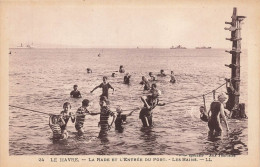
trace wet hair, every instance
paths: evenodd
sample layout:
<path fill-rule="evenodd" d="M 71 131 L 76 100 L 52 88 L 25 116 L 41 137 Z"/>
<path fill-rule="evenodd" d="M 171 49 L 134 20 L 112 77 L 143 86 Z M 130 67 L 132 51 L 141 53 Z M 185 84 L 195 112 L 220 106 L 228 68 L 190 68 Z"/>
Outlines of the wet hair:
<path fill-rule="evenodd" d="M 156 89 L 157 86 L 154 82 L 151 86 L 151 87 L 155 87 Z"/>
<path fill-rule="evenodd" d="M 112 77 L 116 76 L 115 75 L 115 73 L 112 73 Z"/>
<path fill-rule="evenodd" d="M 162 70 L 161 68 L 160 72 L 164 72 L 163 68 Z"/>
<path fill-rule="evenodd" d="M 152 72 L 149 72 L 149 75 L 152 75 Z"/>
<path fill-rule="evenodd" d="M 89 106 L 89 100 L 88 99 L 84 99 L 82 102 L 82 106 Z"/>
<path fill-rule="evenodd" d="M 120 65 L 120 69 L 123 68 L 123 65 Z"/>
<path fill-rule="evenodd" d="M 102 78 L 107 80 L 108 79 L 107 76 L 102 76 L 104 77 Z"/>
<path fill-rule="evenodd" d="M 69 102 L 65 102 L 63 105 L 63 109 L 66 105 L 67 106 L 71 109 L 71 104 Z"/>
<path fill-rule="evenodd" d="M 77 87 L 79 86 L 75 84 L 73 87 Z"/>
<path fill-rule="evenodd" d="M 100 102 L 104 101 L 106 104 L 110 104 L 110 103 L 107 97 L 105 96 L 101 96 L 100 98 Z"/>

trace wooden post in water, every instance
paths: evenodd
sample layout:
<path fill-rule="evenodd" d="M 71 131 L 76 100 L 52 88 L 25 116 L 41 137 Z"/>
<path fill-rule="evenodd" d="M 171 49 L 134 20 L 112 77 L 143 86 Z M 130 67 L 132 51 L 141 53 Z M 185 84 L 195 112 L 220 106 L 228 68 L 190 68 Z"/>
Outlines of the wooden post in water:
<path fill-rule="evenodd" d="M 229 91 L 229 99 L 226 108 L 232 111 L 232 118 L 238 118 L 245 117 L 245 112 L 240 110 L 244 110 L 243 107 L 239 107 L 242 105 L 244 106 L 244 104 L 239 104 L 240 88 L 240 63 L 241 43 L 241 39 L 242 41 L 240 29 L 241 30 L 240 26 L 241 22 L 244 18 L 247 18 L 244 16 L 237 16 L 237 8 L 233 8 L 232 22 L 225 22 L 225 24 L 229 24 L 232 26 L 229 28 L 225 28 L 225 30 L 227 30 L 231 31 L 231 38 L 226 38 L 226 40 L 230 40 L 232 43 L 232 50 L 225 52 L 232 54 L 231 64 L 229 65 L 225 65 L 230 68 L 231 68 L 231 79 L 226 81 L 230 82 L 230 85 L 234 88 L 232 92 Z"/>

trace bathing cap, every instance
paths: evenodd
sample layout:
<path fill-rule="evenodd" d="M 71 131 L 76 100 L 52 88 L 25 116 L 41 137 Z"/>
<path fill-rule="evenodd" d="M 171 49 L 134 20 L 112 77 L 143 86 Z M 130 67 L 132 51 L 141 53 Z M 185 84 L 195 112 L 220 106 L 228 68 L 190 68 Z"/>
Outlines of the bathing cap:
<path fill-rule="evenodd" d="M 116 108 L 116 112 L 122 112 L 122 108 L 120 106 Z"/>
<path fill-rule="evenodd" d="M 221 100 L 225 101 L 228 97 L 227 96 L 225 92 L 221 92 L 218 96 L 218 99 Z"/>

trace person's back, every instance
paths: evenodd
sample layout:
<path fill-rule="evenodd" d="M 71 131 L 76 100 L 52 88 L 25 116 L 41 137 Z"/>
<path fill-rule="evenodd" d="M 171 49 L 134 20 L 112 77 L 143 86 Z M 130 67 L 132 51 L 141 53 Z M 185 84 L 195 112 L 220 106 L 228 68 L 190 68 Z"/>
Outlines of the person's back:
<path fill-rule="evenodd" d="M 210 131 L 210 133 L 208 134 L 212 135 L 215 130 L 216 135 L 221 135 L 222 129 L 220 122 L 220 113 L 221 103 L 217 101 L 215 101 L 211 103 L 210 108 L 211 114 L 209 118 L 208 124 Z"/>
<path fill-rule="evenodd" d="M 212 119 L 216 119 L 219 120 L 220 110 L 221 103 L 217 101 L 213 101 L 215 102 L 212 102 L 210 107 L 211 113 L 211 117 Z"/>

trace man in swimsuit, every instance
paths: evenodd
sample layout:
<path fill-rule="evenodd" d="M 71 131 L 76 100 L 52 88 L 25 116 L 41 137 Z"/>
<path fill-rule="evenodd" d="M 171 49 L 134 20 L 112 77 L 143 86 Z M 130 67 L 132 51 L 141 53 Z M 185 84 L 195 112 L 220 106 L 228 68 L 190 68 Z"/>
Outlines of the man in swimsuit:
<path fill-rule="evenodd" d="M 75 127 L 78 132 L 78 135 L 81 136 L 84 134 L 83 125 L 84 125 L 85 117 L 87 114 L 92 115 L 97 115 L 100 113 L 93 113 L 88 110 L 89 102 L 89 100 L 88 99 L 84 99 L 82 102 L 82 106 L 79 108 L 78 109 L 76 113 L 76 118 Z"/>
<path fill-rule="evenodd" d="M 100 101 L 100 105 L 101 109 L 100 107 L 101 112 L 99 113 L 100 115 L 100 119 L 99 126 L 101 127 L 100 132 L 98 138 L 102 138 L 106 136 L 107 136 L 107 132 L 109 131 L 115 120 L 115 114 L 110 110 L 109 106 L 109 102 L 106 96 L 101 96 Z M 111 117 L 112 115 L 113 119 L 110 125 L 109 125 L 108 121 L 110 115 Z"/>
<path fill-rule="evenodd" d="M 208 123 L 209 130 L 209 134 L 210 136 L 214 135 L 217 136 L 221 135 L 222 131 L 222 128 L 220 122 L 220 115 L 221 115 L 224 121 L 227 128 L 227 131 L 229 131 L 229 127 L 224 113 L 224 104 L 227 98 L 227 95 L 223 92 L 218 95 L 218 99 L 217 101 L 213 101 L 210 106 L 210 111 L 209 109 L 208 115 L 210 115 Z M 211 112 L 211 116 L 210 114 Z"/>
<path fill-rule="evenodd" d="M 103 78 L 103 82 L 99 85 L 94 88 L 90 93 L 94 93 L 92 92 L 98 88 L 102 88 L 102 94 L 100 95 L 101 97 L 104 96 L 108 98 L 108 92 L 109 88 L 113 89 L 113 93 L 114 92 L 114 88 L 107 82 L 107 78 L 105 75 Z"/>
<path fill-rule="evenodd" d="M 166 105 L 163 103 L 159 103 L 159 96 L 161 95 L 161 91 L 156 88 L 156 84 L 152 84 L 151 93 L 151 95 L 141 97 L 142 102 L 144 103 L 144 107 L 142 108 L 140 112 L 139 117 L 141 120 L 143 124 L 143 127 L 151 127 L 153 125 L 152 118 L 152 110 L 157 106 L 162 106 Z"/>
<path fill-rule="evenodd" d="M 78 86 L 76 85 L 74 85 L 73 88 L 75 90 L 71 91 L 70 96 L 74 98 L 81 98 L 82 97 L 80 91 L 77 90 Z"/>
<path fill-rule="evenodd" d="M 148 81 L 145 77 L 146 76 L 142 76 L 142 82 L 141 80 L 140 84 L 144 85 L 144 90 L 150 90 L 150 85 Z"/>
<path fill-rule="evenodd" d="M 175 83 L 176 81 L 176 77 L 175 79 L 174 73 L 175 72 L 171 71 L 171 76 L 170 74 L 171 80 L 170 81 L 171 83 Z"/>
<path fill-rule="evenodd" d="M 165 74 L 163 68 L 161 71 L 160 69 L 160 74 L 159 74 L 156 76 L 164 77 L 167 75 Z"/>
<path fill-rule="evenodd" d="M 156 81 L 157 80 L 155 76 L 154 76 L 152 72 L 149 72 L 150 80 L 151 81 Z"/>
<path fill-rule="evenodd" d="M 124 67 L 122 66 L 124 65 L 120 65 L 119 69 L 119 73 L 124 73 L 125 71 Z"/>
<path fill-rule="evenodd" d="M 130 73 L 126 73 L 126 75 L 124 77 L 124 83 L 126 84 L 130 84 L 130 79 L 131 75 L 128 74 Z"/>

